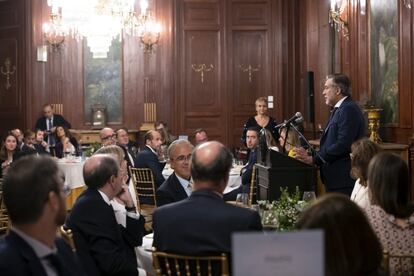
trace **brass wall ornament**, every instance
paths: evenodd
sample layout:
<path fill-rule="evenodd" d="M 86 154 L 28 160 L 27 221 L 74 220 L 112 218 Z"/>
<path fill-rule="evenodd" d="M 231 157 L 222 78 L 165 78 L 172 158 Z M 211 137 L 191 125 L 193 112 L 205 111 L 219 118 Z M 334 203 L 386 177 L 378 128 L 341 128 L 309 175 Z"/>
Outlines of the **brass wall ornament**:
<path fill-rule="evenodd" d="M 202 74 L 201 75 L 201 83 L 205 82 L 204 81 L 204 72 L 209 72 L 213 70 L 214 68 L 214 67 L 211 63 L 209 67 L 206 66 L 206 64 L 201 64 L 195 65 L 197 64 L 192 64 L 191 66 L 194 71 L 194 72 Z"/>
<path fill-rule="evenodd" d="M 260 65 L 256 68 L 252 67 L 250 64 L 246 67 L 243 64 L 239 65 L 239 67 L 242 72 L 248 72 L 249 82 L 252 82 L 252 73 L 256 72 L 260 70 Z"/>
<path fill-rule="evenodd" d="M 0 67 L 0 71 L 2 75 L 6 76 L 6 78 L 5 89 L 8 90 L 11 88 L 10 80 L 10 76 L 14 74 L 16 71 L 16 67 L 14 64 L 12 67 L 11 62 L 11 61 L 9 57 L 7 57 L 4 62 L 4 67 L 2 66 Z"/>
<path fill-rule="evenodd" d="M 374 142 L 377 143 L 381 143 L 382 141 L 378 132 L 380 124 L 381 111 L 384 109 L 377 108 L 373 106 L 368 106 L 364 108 L 364 112 L 368 113 L 367 114 L 368 120 L 368 130 L 370 134 L 370 135 L 369 139 Z"/>

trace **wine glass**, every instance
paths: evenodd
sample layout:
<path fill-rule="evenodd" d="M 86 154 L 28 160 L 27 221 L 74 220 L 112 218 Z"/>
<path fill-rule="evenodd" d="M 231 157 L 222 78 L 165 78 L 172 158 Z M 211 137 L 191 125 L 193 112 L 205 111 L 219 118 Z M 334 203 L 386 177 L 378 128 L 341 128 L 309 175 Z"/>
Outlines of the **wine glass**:
<path fill-rule="evenodd" d="M 315 200 L 316 199 L 316 195 L 314 191 L 304 191 L 302 200 L 306 202 L 311 202 Z"/>
<path fill-rule="evenodd" d="M 239 193 L 238 195 L 237 193 L 236 201 L 236 205 L 242 205 L 246 206 L 248 205 L 249 197 L 248 199 L 248 194 L 246 193 Z"/>

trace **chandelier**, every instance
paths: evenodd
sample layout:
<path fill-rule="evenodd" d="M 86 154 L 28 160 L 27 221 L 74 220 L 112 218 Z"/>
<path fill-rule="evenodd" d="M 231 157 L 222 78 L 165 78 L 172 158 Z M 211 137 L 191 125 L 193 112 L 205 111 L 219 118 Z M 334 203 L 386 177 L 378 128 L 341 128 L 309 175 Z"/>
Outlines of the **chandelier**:
<path fill-rule="evenodd" d="M 345 9 L 346 7 L 346 0 L 331 0 L 331 6 L 329 12 L 329 21 L 330 25 L 338 32 L 342 34 L 347 40 L 349 38 L 349 34 L 348 23 L 346 19 Z"/>
<path fill-rule="evenodd" d="M 137 36 L 143 45 L 144 50 L 148 51 L 152 51 L 159 40 L 161 27 L 149 13 L 147 0 L 140 0 L 140 13 L 138 16 L 135 11 L 135 0 L 48 0 L 47 2 L 51 9 L 50 23 L 44 25 L 44 31 L 45 37 L 49 44 L 55 49 L 59 49 L 64 41 L 64 36 L 69 36 L 78 40 L 85 38 L 94 58 L 106 58 L 113 39 L 119 37 L 121 40 L 123 32 L 130 36 Z M 61 40 L 56 38 L 63 37 Z"/>

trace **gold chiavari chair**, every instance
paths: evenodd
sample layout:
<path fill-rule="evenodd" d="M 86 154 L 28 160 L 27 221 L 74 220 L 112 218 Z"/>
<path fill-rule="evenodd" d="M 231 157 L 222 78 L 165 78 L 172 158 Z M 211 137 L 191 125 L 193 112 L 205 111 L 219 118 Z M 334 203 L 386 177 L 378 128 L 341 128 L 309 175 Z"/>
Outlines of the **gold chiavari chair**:
<path fill-rule="evenodd" d="M 3 192 L 4 191 L 0 190 L 0 235 L 2 235 L 6 234 L 10 226 L 10 222 L 8 214 L 6 208 L 4 204 L 3 196 Z"/>
<path fill-rule="evenodd" d="M 67 228 L 63 225 L 59 228 L 60 235 L 65 242 L 69 245 L 73 252 L 76 252 L 76 247 L 74 241 L 73 234 L 72 230 Z"/>
<path fill-rule="evenodd" d="M 214 275 L 229 276 L 229 267 L 227 255 L 223 253 L 219 255 L 211 256 L 190 256 L 166 253 L 157 251 L 154 247 L 153 256 L 153 262 L 155 271 L 157 276 L 170 275 L 183 275 L 212 276 Z"/>
<path fill-rule="evenodd" d="M 157 206 L 156 199 L 156 188 L 155 179 L 152 172 L 149 168 L 137 168 L 129 167 L 130 174 L 135 188 L 137 200 L 138 210 L 140 214 L 144 216 L 146 222 L 145 226 L 148 231 L 152 230 L 152 215 L 154 210 Z M 150 204 L 146 202 L 151 202 Z"/>
<path fill-rule="evenodd" d="M 249 200 L 249 204 L 250 206 L 255 203 L 256 203 L 257 185 L 257 177 L 258 179 L 257 167 L 255 166 L 253 166 L 252 175 L 250 185 Z"/>

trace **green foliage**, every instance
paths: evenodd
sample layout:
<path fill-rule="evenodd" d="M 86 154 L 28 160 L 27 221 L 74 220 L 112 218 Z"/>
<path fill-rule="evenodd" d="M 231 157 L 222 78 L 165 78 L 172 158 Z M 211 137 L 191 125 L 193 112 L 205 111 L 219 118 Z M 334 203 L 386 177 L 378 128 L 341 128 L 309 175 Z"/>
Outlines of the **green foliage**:
<path fill-rule="evenodd" d="M 101 146 L 101 144 L 96 142 L 94 143 L 92 143 L 85 152 L 85 156 L 88 157 L 92 156 Z"/>

